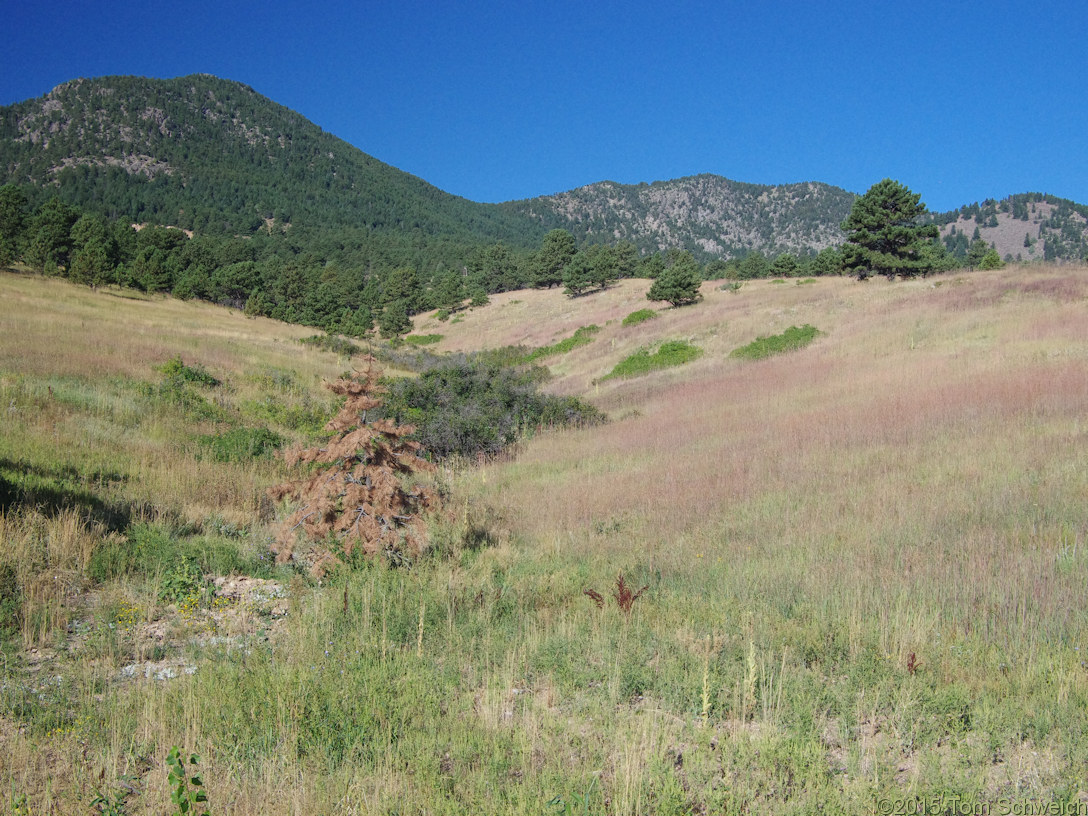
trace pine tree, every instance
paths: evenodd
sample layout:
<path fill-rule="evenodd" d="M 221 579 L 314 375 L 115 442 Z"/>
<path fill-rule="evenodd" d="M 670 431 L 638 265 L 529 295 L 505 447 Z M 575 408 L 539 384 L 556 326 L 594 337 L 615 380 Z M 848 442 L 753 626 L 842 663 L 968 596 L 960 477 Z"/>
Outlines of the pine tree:
<path fill-rule="evenodd" d="M 702 280 L 698 265 L 690 253 L 684 252 L 677 256 L 671 266 L 659 275 L 647 293 L 647 299 L 654 301 L 666 301 L 676 307 L 697 302 L 702 296 L 699 290 Z"/>
<path fill-rule="evenodd" d="M 932 271 L 923 250 L 926 241 L 939 235 L 939 228 L 933 224 L 920 224 L 919 220 L 927 211 L 925 205 L 920 203 L 920 196 L 892 179 L 883 179 L 856 201 L 852 211 L 841 227 L 847 234 L 847 243 L 844 248 L 844 269 L 852 271 L 861 281 L 873 274 L 881 274 L 891 279 L 897 276 L 907 278 L 927 274 Z"/>
<path fill-rule="evenodd" d="M 289 451 L 285 457 L 288 467 L 310 466 L 305 477 L 274 487 L 268 492 L 276 500 L 290 499 L 299 506 L 281 523 L 273 549 L 280 564 L 293 559 L 307 562 L 312 573 L 322 575 L 340 559 L 327 545 L 330 537 L 336 541 L 336 550 L 349 558 L 357 549 L 368 555 L 385 554 L 395 565 L 420 554 L 426 545 L 426 528 L 421 514 L 438 508 L 439 496 L 432 488 L 408 482 L 407 476 L 435 470 L 432 464 L 419 457 L 419 444 L 406 438 L 416 430 L 411 426 L 399 426 L 387 419 L 368 422 L 368 413 L 382 405 L 381 371 L 372 355 L 363 357 L 364 370 L 326 385 L 334 393 L 347 399 L 339 412 L 325 427 L 334 434 L 325 444 Z M 300 541 L 299 530 L 308 541 Z"/>
<path fill-rule="evenodd" d="M 576 253 L 575 239 L 567 230 L 555 229 L 546 234 L 533 265 L 533 286 L 540 288 L 549 288 L 562 283 L 564 270 Z"/>

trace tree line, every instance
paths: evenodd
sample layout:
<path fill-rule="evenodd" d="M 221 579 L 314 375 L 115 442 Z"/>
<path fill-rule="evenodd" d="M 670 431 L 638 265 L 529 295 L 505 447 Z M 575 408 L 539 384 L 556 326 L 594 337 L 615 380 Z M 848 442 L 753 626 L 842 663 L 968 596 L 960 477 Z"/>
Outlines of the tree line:
<path fill-rule="evenodd" d="M 603 289 L 619 279 L 636 277 L 654 280 L 650 298 L 680 305 L 696 301 L 701 281 L 881 274 L 902 277 L 946 271 L 961 265 L 994 266 L 1002 263 L 990 246 L 975 240 L 960 257 L 954 248 L 962 233 L 939 240 L 936 225 L 924 222 L 925 207 L 903 186 L 886 179 L 858 200 L 844 226 L 848 243 L 803 256 L 785 253 L 770 258 L 755 250 L 740 258 L 700 263 L 689 251 L 677 249 L 641 254 L 632 243 L 578 245 L 569 231 L 551 229 L 536 248 L 527 250 L 500 244 L 459 248 L 448 262 L 432 262 L 421 268 L 392 257 L 364 256 L 363 263 L 351 263 L 335 252 L 322 253 L 287 230 L 268 229 L 242 236 L 196 234 L 173 227 L 133 225 L 130 221 L 84 211 L 55 197 L 34 208 L 24 189 L 11 184 L 0 187 L 0 264 L 22 263 L 41 273 L 60 276 L 90 286 L 120 285 L 151 293 L 168 293 L 183 299 L 196 298 L 261 315 L 357 337 L 377 328 L 388 337 L 410 331 L 412 315 L 433 310 L 441 320 L 465 308 L 486 303 L 490 294 L 521 289 L 561 287 L 572 298 Z"/>

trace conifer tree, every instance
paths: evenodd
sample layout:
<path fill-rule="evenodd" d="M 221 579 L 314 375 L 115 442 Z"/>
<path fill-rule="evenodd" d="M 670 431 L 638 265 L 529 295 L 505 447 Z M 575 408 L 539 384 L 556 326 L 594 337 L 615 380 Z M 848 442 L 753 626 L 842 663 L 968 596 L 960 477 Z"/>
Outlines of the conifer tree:
<path fill-rule="evenodd" d="M 927 212 L 925 205 L 920 203 L 920 197 L 895 180 L 883 179 L 856 201 L 850 214 L 842 226 L 848 237 L 843 252 L 843 267 L 862 280 L 873 274 L 881 274 L 891 279 L 897 276 L 905 278 L 928 274 L 932 270 L 923 251 L 926 241 L 939 235 L 939 228 L 933 224 L 919 224 L 919 218 Z"/>
<path fill-rule="evenodd" d="M 675 307 L 694 303 L 701 299 L 700 286 L 702 281 L 698 265 L 689 252 L 683 252 L 676 257 L 671 265 L 657 277 L 647 294 L 647 299 L 654 301 L 667 301 Z"/>
<path fill-rule="evenodd" d="M 419 456 L 420 444 L 405 438 L 416 430 L 411 426 L 399 426 L 387 419 L 368 421 L 368 413 L 380 407 L 385 390 L 380 384 L 381 371 L 372 355 L 363 358 L 366 369 L 326 385 L 333 393 L 346 398 L 345 404 L 325 428 L 334 435 L 322 445 L 289 450 L 285 457 L 288 467 L 313 466 L 303 478 L 271 488 L 270 495 L 277 500 L 288 499 L 297 503 L 296 509 L 282 522 L 273 547 L 280 564 L 293 559 L 306 561 L 313 573 L 321 575 L 339 558 L 328 546 L 330 539 L 336 542 L 335 549 L 348 558 L 358 549 L 367 555 L 384 554 L 396 564 L 416 556 L 426 547 L 426 527 L 420 514 L 438 507 L 438 494 L 432 488 L 417 484 L 409 486 L 407 476 L 435 470 L 433 465 Z"/>

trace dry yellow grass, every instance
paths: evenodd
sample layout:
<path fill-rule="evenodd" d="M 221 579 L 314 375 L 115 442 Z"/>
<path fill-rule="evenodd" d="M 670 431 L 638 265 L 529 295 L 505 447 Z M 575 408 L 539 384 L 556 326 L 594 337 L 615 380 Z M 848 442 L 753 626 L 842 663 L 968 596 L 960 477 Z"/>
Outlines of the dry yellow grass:
<path fill-rule="evenodd" d="M 314 334 L 314 330 L 261 318 L 247 318 L 239 311 L 225 309 L 196 301 L 183 301 L 161 296 L 141 296 L 122 290 L 93 291 L 58 279 L 45 279 L 29 275 L 0 274 L 0 338 L 0 371 L 17 371 L 27 374 L 92 377 L 120 375 L 140 379 L 153 379 L 152 367 L 178 354 L 216 370 L 243 373 L 243 367 L 262 366 L 288 367 L 304 365 L 322 376 L 334 376 L 340 371 L 326 353 L 302 347 L 292 341 Z"/>

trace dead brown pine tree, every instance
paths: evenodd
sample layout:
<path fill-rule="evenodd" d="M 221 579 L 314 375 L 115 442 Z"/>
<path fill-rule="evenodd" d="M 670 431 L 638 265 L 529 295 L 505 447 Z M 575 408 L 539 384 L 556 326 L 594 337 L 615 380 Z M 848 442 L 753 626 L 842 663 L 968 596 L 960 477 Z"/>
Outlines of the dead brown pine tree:
<path fill-rule="evenodd" d="M 373 356 L 364 356 L 365 370 L 326 384 L 333 393 L 347 397 L 342 409 L 325 427 L 334 434 L 323 446 L 290 449 L 284 457 L 290 467 L 314 464 L 307 476 L 269 489 L 274 500 L 290 499 L 298 506 L 279 526 L 273 547 L 278 563 L 302 557 L 316 575 L 323 575 L 339 558 L 327 545 L 331 534 L 343 555 L 349 556 L 358 548 L 369 555 L 384 553 L 397 563 L 418 556 L 426 546 L 426 526 L 421 514 L 438 508 L 439 498 L 434 488 L 417 484 L 409 486 L 408 479 L 417 473 L 434 471 L 434 466 L 419 456 L 419 443 L 406 439 L 415 429 L 411 426 L 399 426 L 387 419 L 368 421 L 367 414 L 380 406 L 384 390 L 379 383 L 380 370 Z M 309 540 L 309 548 L 300 554 L 300 538 Z"/>

